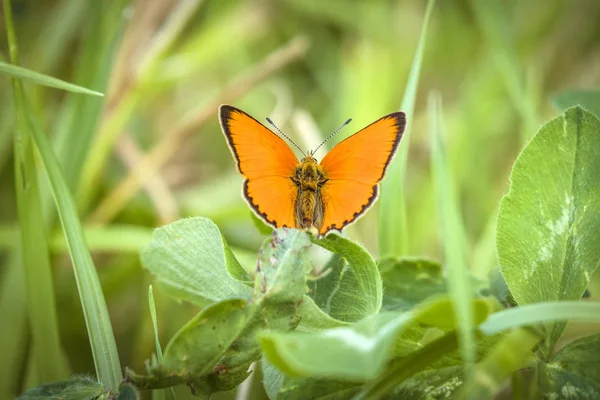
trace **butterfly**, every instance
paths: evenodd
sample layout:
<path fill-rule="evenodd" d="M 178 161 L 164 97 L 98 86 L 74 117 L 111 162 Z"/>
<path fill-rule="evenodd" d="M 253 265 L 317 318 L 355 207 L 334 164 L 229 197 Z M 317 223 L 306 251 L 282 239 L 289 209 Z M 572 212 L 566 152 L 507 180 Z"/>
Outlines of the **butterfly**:
<path fill-rule="evenodd" d="M 285 227 L 301 229 L 323 237 L 332 231 L 340 231 L 363 215 L 375 202 L 379 193 L 378 184 L 382 179 L 398 147 L 406 125 L 406 115 L 402 112 L 395 112 L 381 118 L 336 145 L 319 163 L 314 157 L 316 151 L 308 151 L 300 161 L 289 146 L 277 135 L 245 112 L 229 105 L 222 105 L 219 109 L 219 118 L 222 130 L 234 158 L 238 170 L 245 179 L 243 183 L 243 196 L 256 215 L 273 228 Z M 347 120 L 331 137 L 351 120 Z M 269 122 L 288 139 L 267 117 Z"/>

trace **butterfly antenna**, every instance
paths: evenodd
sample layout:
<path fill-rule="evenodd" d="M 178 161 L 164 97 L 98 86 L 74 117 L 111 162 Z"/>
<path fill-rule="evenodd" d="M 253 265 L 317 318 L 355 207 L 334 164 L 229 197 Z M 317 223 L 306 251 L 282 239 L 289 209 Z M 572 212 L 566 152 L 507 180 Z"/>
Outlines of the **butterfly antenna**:
<path fill-rule="evenodd" d="M 313 151 L 312 150 L 312 154 L 315 154 L 318 149 L 326 142 L 329 140 L 343 128 L 350 123 L 352 119 L 349 119 L 344 123 L 331 134 Z"/>
<path fill-rule="evenodd" d="M 281 131 L 274 123 L 271 119 L 267 117 L 266 120 L 282 135 L 287 139 L 305 156 L 306 156 L 305 152 L 290 138 Z"/>

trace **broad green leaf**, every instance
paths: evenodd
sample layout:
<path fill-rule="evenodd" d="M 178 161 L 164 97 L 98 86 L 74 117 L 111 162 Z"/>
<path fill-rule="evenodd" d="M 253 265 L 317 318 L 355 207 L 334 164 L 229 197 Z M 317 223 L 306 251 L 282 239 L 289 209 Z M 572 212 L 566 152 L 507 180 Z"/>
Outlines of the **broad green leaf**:
<path fill-rule="evenodd" d="M 6 63 L 0 61 L 0 72 L 8 75 L 12 77 L 21 79 L 45 86 L 56 88 L 72 92 L 97 96 L 103 96 L 103 94 L 74 84 L 63 81 L 59 79 L 36 72 L 32 70 Z"/>
<path fill-rule="evenodd" d="M 541 379 L 541 393 L 548 399 L 593 399 L 600 398 L 600 362 L 600 334 L 579 339 L 569 344 L 559 351 L 550 363 L 546 364 L 540 371 L 543 375 Z"/>
<path fill-rule="evenodd" d="M 92 400 L 96 399 L 103 394 L 102 384 L 90 378 L 82 377 L 64 381 L 56 382 L 42 385 L 27 391 L 20 396 L 18 400 L 47 400 L 51 399 L 70 400 Z"/>
<path fill-rule="evenodd" d="M 243 283 L 233 278 L 229 271 L 243 271 L 229 250 L 225 241 L 215 224 L 206 218 L 196 217 L 181 220 L 155 230 L 151 242 L 141 253 L 142 265 L 155 275 L 159 283 L 173 295 L 200 305 L 206 305 L 210 303 L 230 298 L 252 298 L 252 289 Z"/>
<path fill-rule="evenodd" d="M 417 89 L 425 46 L 428 27 L 436 0 L 428 0 L 427 8 L 417 47 L 406 86 L 400 109 L 407 114 L 407 123 L 403 138 L 398 150 L 397 156 L 391 163 L 381 184 L 381 190 L 378 237 L 379 241 L 379 257 L 394 256 L 398 257 L 406 255 L 408 251 L 408 235 L 406 203 L 404 188 L 412 122 L 414 115 Z"/>
<path fill-rule="evenodd" d="M 488 336 L 511 329 L 523 326 L 531 326 L 539 323 L 561 321 L 577 320 L 581 321 L 600 322 L 600 303 L 567 301 L 559 302 L 548 302 L 526 305 L 507 309 L 491 314 L 487 320 L 478 326 L 479 330 Z"/>
<path fill-rule="evenodd" d="M 387 258 L 379 262 L 379 269 L 382 276 L 383 284 L 383 310 L 398 310 L 406 311 L 411 309 L 416 305 L 430 296 L 446 292 L 446 284 L 441 265 L 434 261 L 426 259 L 419 259 L 415 258 L 407 259 L 399 259 Z"/>
<path fill-rule="evenodd" d="M 552 97 L 552 104 L 559 109 L 564 110 L 574 106 L 579 105 L 596 115 L 596 117 L 600 118 L 600 90 L 570 89 L 557 94 Z"/>
<path fill-rule="evenodd" d="M 380 374 L 394 354 L 393 349 L 401 333 L 412 323 L 416 323 L 448 329 L 452 329 L 456 327 L 452 303 L 448 298 L 443 297 L 420 305 L 415 311 L 401 314 L 389 312 L 376 314 L 349 326 L 323 330 L 319 332 L 309 333 L 300 332 L 284 333 L 266 333 L 261 336 L 260 341 L 265 356 L 272 364 L 291 377 L 325 377 L 360 382 L 375 378 Z M 485 299 L 473 300 L 474 313 L 477 324 L 486 319 L 491 308 Z"/>
<path fill-rule="evenodd" d="M 300 230 L 294 229 L 281 228 L 274 231 L 272 236 L 261 248 L 255 281 L 255 296 L 267 300 L 270 304 L 285 303 L 297 303 L 301 301 L 307 290 L 306 283 L 306 276 L 310 271 L 312 267 L 307 257 L 307 250 L 311 244 L 308 235 Z"/>
<path fill-rule="evenodd" d="M 180 330 L 171 340 L 165 351 L 163 365 L 168 371 L 180 376 L 199 377 L 205 375 L 212 370 L 234 341 L 238 338 L 253 316 L 256 309 L 246 301 L 241 299 L 232 299 L 220 302 L 206 308 Z"/>
<path fill-rule="evenodd" d="M 271 333 L 263 335 L 260 340 L 263 351 L 268 360 L 283 372 L 292 377 L 325 376 L 353 381 L 361 381 L 374 378 L 384 366 L 390 355 L 398 333 L 411 319 L 409 314 L 399 315 L 392 313 L 383 313 L 371 316 L 351 326 L 331 329 L 312 334 L 302 333 L 293 333 L 285 334 Z"/>
<path fill-rule="evenodd" d="M 486 357 L 475 366 L 474 377 L 473 384 L 462 390 L 457 397 L 459 399 L 474 399 L 472 400 L 493 398 L 496 393 L 500 390 L 505 382 L 514 372 L 527 366 L 533 363 L 535 356 L 533 352 L 534 348 L 543 338 L 531 330 L 520 328 L 509 333 L 501 339 Z"/>
<path fill-rule="evenodd" d="M 473 334 L 473 313 L 470 305 L 472 293 L 470 286 L 470 273 L 467 266 L 468 252 L 467 239 L 459 209 L 459 206 L 446 158 L 446 152 L 443 140 L 444 126 L 441 100 L 441 96 L 435 92 L 429 95 L 429 105 L 428 110 L 431 147 L 431 166 L 435 190 L 440 230 L 440 237 L 443 244 L 447 276 L 449 297 L 453 300 L 459 322 L 458 329 L 462 354 L 466 367 L 465 373 L 470 373 L 472 364 L 475 358 L 475 346 Z M 467 385 L 470 379 L 467 375 Z"/>
<path fill-rule="evenodd" d="M 600 206 L 597 189 L 600 184 L 600 121 L 592 114 L 575 106 L 544 125 L 521 153 L 513 167 L 509 192 L 502 200 L 498 218 L 497 245 L 500 267 L 510 291 L 519 305 L 554 300 L 577 300 L 581 298 L 600 259 L 600 247 L 597 242 L 597 233 L 600 229 Z M 548 344 L 551 350 L 563 331 L 565 323 L 546 324 Z"/>
<path fill-rule="evenodd" d="M 382 302 L 382 286 L 381 277 L 374 261 L 368 252 L 356 243 L 339 235 L 332 234 L 323 239 L 313 239 L 314 243 L 342 257 L 345 261 L 339 263 L 322 279 L 311 282 L 310 286 L 311 290 L 310 295 L 321 308 L 333 318 L 348 322 L 353 322 L 374 314 L 380 310 Z"/>

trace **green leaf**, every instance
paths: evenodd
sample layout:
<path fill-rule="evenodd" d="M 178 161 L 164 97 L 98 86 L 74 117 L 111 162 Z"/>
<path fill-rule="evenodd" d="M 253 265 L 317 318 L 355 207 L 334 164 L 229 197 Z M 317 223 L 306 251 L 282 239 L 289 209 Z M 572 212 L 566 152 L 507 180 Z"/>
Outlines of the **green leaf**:
<path fill-rule="evenodd" d="M 299 305 L 298 310 L 301 320 L 296 330 L 308 332 L 315 332 L 326 329 L 349 325 L 349 323 L 335 319 L 327 314 L 318 306 L 316 304 L 312 298 L 308 296 L 304 296 L 302 303 Z"/>
<path fill-rule="evenodd" d="M 374 314 L 380 310 L 382 302 L 382 286 L 381 277 L 374 261 L 368 252 L 356 243 L 339 235 L 332 234 L 322 239 L 313 239 L 314 243 L 342 257 L 346 261 L 337 263 L 324 278 L 311 282 L 311 296 L 322 309 L 333 318 L 349 322 L 353 322 Z"/>
<path fill-rule="evenodd" d="M 399 147 L 397 156 L 390 164 L 386 175 L 381 184 L 381 192 L 379 218 L 379 253 L 381 257 L 392 256 L 400 257 L 406 255 L 408 248 L 408 237 L 407 216 L 404 190 L 412 121 L 414 117 L 414 110 L 418 83 L 425 46 L 428 27 L 436 0 L 428 0 L 427 8 L 416 51 L 414 57 L 400 109 L 407 114 L 407 123 L 402 142 Z"/>
<path fill-rule="evenodd" d="M 467 241 L 456 195 L 451 178 L 442 136 L 444 129 L 441 100 L 441 95 L 433 93 L 429 97 L 429 105 L 428 109 L 431 146 L 431 161 L 440 229 L 440 235 L 442 239 L 447 270 L 448 290 L 457 312 L 459 322 L 458 329 L 460 335 L 461 352 L 466 365 L 466 372 L 469 373 L 475 358 L 475 343 L 473 335 L 473 312 L 470 304 L 471 300 L 470 275 L 467 265 L 468 254 Z M 472 378 L 468 375 L 467 382 Z"/>
<path fill-rule="evenodd" d="M 84 377 L 79 377 L 70 380 L 45 384 L 29 390 L 22 394 L 18 400 L 47 400 L 51 399 L 70 400 L 92 400 L 96 399 L 103 394 L 102 385 L 96 381 L 92 379 Z"/>
<path fill-rule="evenodd" d="M 487 320 L 478 327 L 485 335 L 491 335 L 514 328 L 525 326 L 530 326 L 544 322 L 548 322 L 576 320 L 583 321 L 600 322 L 600 303 L 566 301 L 559 302 L 549 302 L 525 305 L 520 307 L 507 309 L 491 314 Z"/>
<path fill-rule="evenodd" d="M 596 115 L 596 117 L 600 118 L 600 90 L 571 89 L 564 91 L 553 96 L 551 100 L 554 106 L 561 110 L 565 110 L 573 106 L 579 105 Z"/>
<path fill-rule="evenodd" d="M 204 375 L 211 371 L 219 360 L 243 331 L 255 312 L 255 308 L 242 299 L 231 299 L 222 301 L 206 308 L 180 330 L 169 343 L 165 351 L 163 365 L 169 371 L 177 375 L 194 377 Z"/>
<path fill-rule="evenodd" d="M 535 358 L 533 351 L 535 346 L 539 343 L 542 337 L 531 330 L 525 329 L 516 329 L 511 332 L 501 339 L 486 357 L 480 362 L 475 367 L 473 384 L 468 387 L 464 387 L 458 395 L 457 399 L 474 399 L 472 400 L 493 398 L 496 393 L 500 390 L 505 382 L 514 372 L 531 364 Z"/>
<path fill-rule="evenodd" d="M 349 398 L 360 389 L 360 384 L 344 381 L 338 381 L 329 379 L 309 378 L 294 379 L 284 375 L 263 357 L 261 360 L 261 365 L 263 373 L 265 390 L 269 399 L 286 400 L 299 400 L 310 399 L 345 400 Z"/>
<path fill-rule="evenodd" d="M 600 368 L 596 367 L 600 364 L 600 333 L 592 336 L 584 337 L 569 344 L 559 351 L 551 362 L 539 370 L 544 374 L 541 378 L 541 393 L 548 399 L 568 398 L 573 399 L 593 399 L 600 398 Z"/>
<path fill-rule="evenodd" d="M 444 368 L 424 371 L 416 374 L 411 378 L 406 380 L 400 385 L 394 389 L 391 398 L 418 400 L 431 400 L 452 399 L 455 393 L 463 384 L 462 376 L 464 370 L 464 366 L 454 366 Z"/>
<path fill-rule="evenodd" d="M 444 297 L 420 305 L 415 311 L 402 314 L 389 312 L 372 315 L 350 326 L 329 329 L 313 333 L 294 332 L 290 333 L 266 333 L 261 336 L 260 341 L 265 357 L 280 370 L 293 377 L 325 377 L 359 382 L 371 379 L 379 375 L 393 355 L 393 349 L 401 332 L 414 322 L 446 329 L 456 328 L 456 322 L 451 301 Z M 486 300 L 478 299 L 473 301 L 474 314 L 478 324 L 487 318 L 490 308 Z"/>
<path fill-rule="evenodd" d="M 159 283 L 173 295 L 200 305 L 204 305 L 230 298 L 244 298 L 251 299 L 253 289 L 232 277 L 228 270 L 240 271 L 241 267 L 229 252 L 227 245 L 217 227 L 212 221 L 199 217 L 180 220 L 155 230 L 151 242 L 141 253 L 142 265 L 155 275 Z"/>
<path fill-rule="evenodd" d="M 446 284 L 441 265 L 434 261 L 426 259 L 419 259 L 415 258 L 398 260 L 391 258 L 386 258 L 379 263 L 379 269 L 381 273 L 383 282 L 383 310 L 398 310 L 407 311 L 430 296 L 446 292 Z"/>
<path fill-rule="evenodd" d="M 255 282 L 255 295 L 272 304 L 283 303 L 297 303 L 301 301 L 307 290 L 306 283 L 306 276 L 310 271 L 312 267 L 306 256 L 306 252 L 311 243 L 307 234 L 297 229 L 280 228 L 274 231 L 272 237 L 261 247 Z"/>
<path fill-rule="evenodd" d="M 383 313 L 371 316 L 349 327 L 343 327 L 326 330 L 318 333 L 309 334 L 300 332 L 287 334 L 269 333 L 262 336 L 260 341 L 264 354 L 270 362 L 283 372 L 293 377 L 318 376 L 344 379 L 352 381 L 362 381 L 374 378 L 381 371 L 390 355 L 398 333 L 411 319 L 409 314 L 399 315 L 392 313 Z"/>
<path fill-rule="evenodd" d="M 45 86 L 56 88 L 71 92 L 91 95 L 96 96 L 103 96 L 103 94 L 83 87 L 60 80 L 22 67 L 17 66 L 0 61 L 0 73 L 4 73 L 12 77 L 21 79 Z"/>
<path fill-rule="evenodd" d="M 352 398 L 355 400 L 370 399 L 378 399 L 393 391 L 398 386 L 426 368 L 430 364 L 458 348 L 456 333 L 452 332 L 436 339 L 387 368 L 385 372 L 376 379 L 366 385 L 357 395 Z M 462 379 L 455 383 L 462 384 Z"/>
<path fill-rule="evenodd" d="M 600 248 L 597 244 L 597 233 L 600 229 L 600 203 L 595 189 L 600 183 L 600 121 L 592 114 L 578 107 L 574 107 L 544 125 L 521 153 L 514 165 L 511 177 L 510 191 L 502 200 L 498 217 L 497 246 L 500 266 L 508 287 L 519 305 L 554 300 L 577 300 L 581 298 L 600 259 Z M 563 331 L 565 322 L 546 324 L 548 345 L 552 349 Z"/>

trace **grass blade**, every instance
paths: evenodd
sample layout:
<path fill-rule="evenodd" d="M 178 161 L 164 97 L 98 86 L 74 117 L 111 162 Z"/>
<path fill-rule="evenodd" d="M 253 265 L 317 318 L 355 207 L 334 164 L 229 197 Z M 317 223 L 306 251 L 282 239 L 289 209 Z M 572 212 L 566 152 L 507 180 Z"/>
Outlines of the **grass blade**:
<path fill-rule="evenodd" d="M 17 209 L 20 228 L 21 254 L 25 279 L 27 306 L 32 337 L 32 341 L 30 359 L 34 368 L 32 372 L 37 379 L 34 384 L 65 379 L 70 375 L 68 369 L 65 365 L 60 343 L 50 259 L 44 226 L 39 223 L 42 219 L 42 214 L 37 169 L 35 163 L 34 151 L 27 122 L 27 108 L 25 104 L 22 82 L 13 77 L 12 82 L 15 117 L 14 134 L 15 189 L 17 196 Z M 18 49 L 12 19 L 11 2 L 4 0 L 4 11 L 10 50 L 11 62 L 18 63 Z M 0 63 L 0 69 L 6 63 Z"/>
<path fill-rule="evenodd" d="M 17 246 L 3 266 L 2 283 L 0 287 L 0 314 L 3 320 L 11 322 L 3 324 L 0 330 L 0 368 L 0 398 L 10 399 L 15 398 L 18 393 L 19 376 L 26 356 L 27 334 L 27 316 L 25 288 L 23 271 L 20 254 L 21 250 Z"/>
<path fill-rule="evenodd" d="M 431 144 L 431 168 L 433 176 L 440 227 L 440 236 L 443 240 L 449 292 L 458 316 L 458 329 L 462 354 L 468 373 L 475 360 L 475 346 L 473 334 L 473 311 L 470 303 L 471 299 L 470 276 L 467 266 L 467 243 L 461 216 L 459 210 L 455 192 L 450 174 L 442 137 L 443 124 L 440 94 L 432 93 L 429 97 L 429 109 Z M 469 379 L 466 379 L 464 384 L 468 385 Z"/>
<path fill-rule="evenodd" d="M 406 205 L 404 187 L 412 121 L 414 114 L 415 99 L 426 40 L 426 36 L 433 9 L 435 4 L 435 0 L 429 0 L 419 41 L 409 76 L 401 106 L 401 110 L 407 114 L 407 124 L 404 134 L 403 142 L 399 147 L 397 156 L 391 163 L 381 186 L 379 225 L 379 257 L 390 256 L 399 256 L 406 255 L 408 248 L 408 236 Z"/>
<path fill-rule="evenodd" d="M 74 201 L 65 181 L 58 161 L 47 138 L 41 128 L 39 122 L 30 114 L 27 122 L 47 173 L 55 200 L 59 216 L 65 235 L 68 249 L 72 260 L 80 298 L 82 305 L 98 378 L 105 389 L 113 393 L 117 393 L 122 377 L 121 368 L 113 332 L 106 304 L 95 267 L 85 239 Z"/>
<path fill-rule="evenodd" d="M 536 334 L 533 330 L 523 329 L 517 329 L 510 332 L 499 341 L 484 359 L 477 364 L 474 374 L 475 378 L 474 384 L 470 387 L 464 386 L 456 397 L 459 399 L 489 399 L 494 398 L 495 394 L 501 389 L 503 384 L 514 372 L 526 367 L 534 362 L 535 356 L 532 351 L 536 345 L 542 340 L 542 335 Z"/>
<path fill-rule="evenodd" d="M 569 301 L 558 301 L 556 302 L 549 302 L 530 304 L 525 305 L 500 311 L 491 315 L 485 322 L 479 325 L 479 329 L 486 335 L 491 335 L 505 331 L 509 329 L 525 326 L 538 324 L 544 322 L 566 321 L 571 320 L 587 321 L 600 323 L 600 303 Z"/>
<path fill-rule="evenodd" d="M 103 94 L 80 86 L 63 81 L 59 79 L 48 76 L 35 71 L 0 61 L 0 73 L 4 73 L 14 78 L 17 78 L 35 83 L 41 85 L 55 88 L 76 93 L 98 96 L 103 96 Z"/>
<path fill-rule="evenodd" d="M 157 317 L 152 285 L 149 285 L 148 297 L 150 312 L 153 326 L 155 341 L 156 352 L 158 363 L 162 363 L 163 357 L 162 349 L 160 343 L 158 329 Z M 174 389 L 172 388 L 155 390 L 152 392 L 152 396 L 153 400 L 171 399 L 175 399 Z"/>

